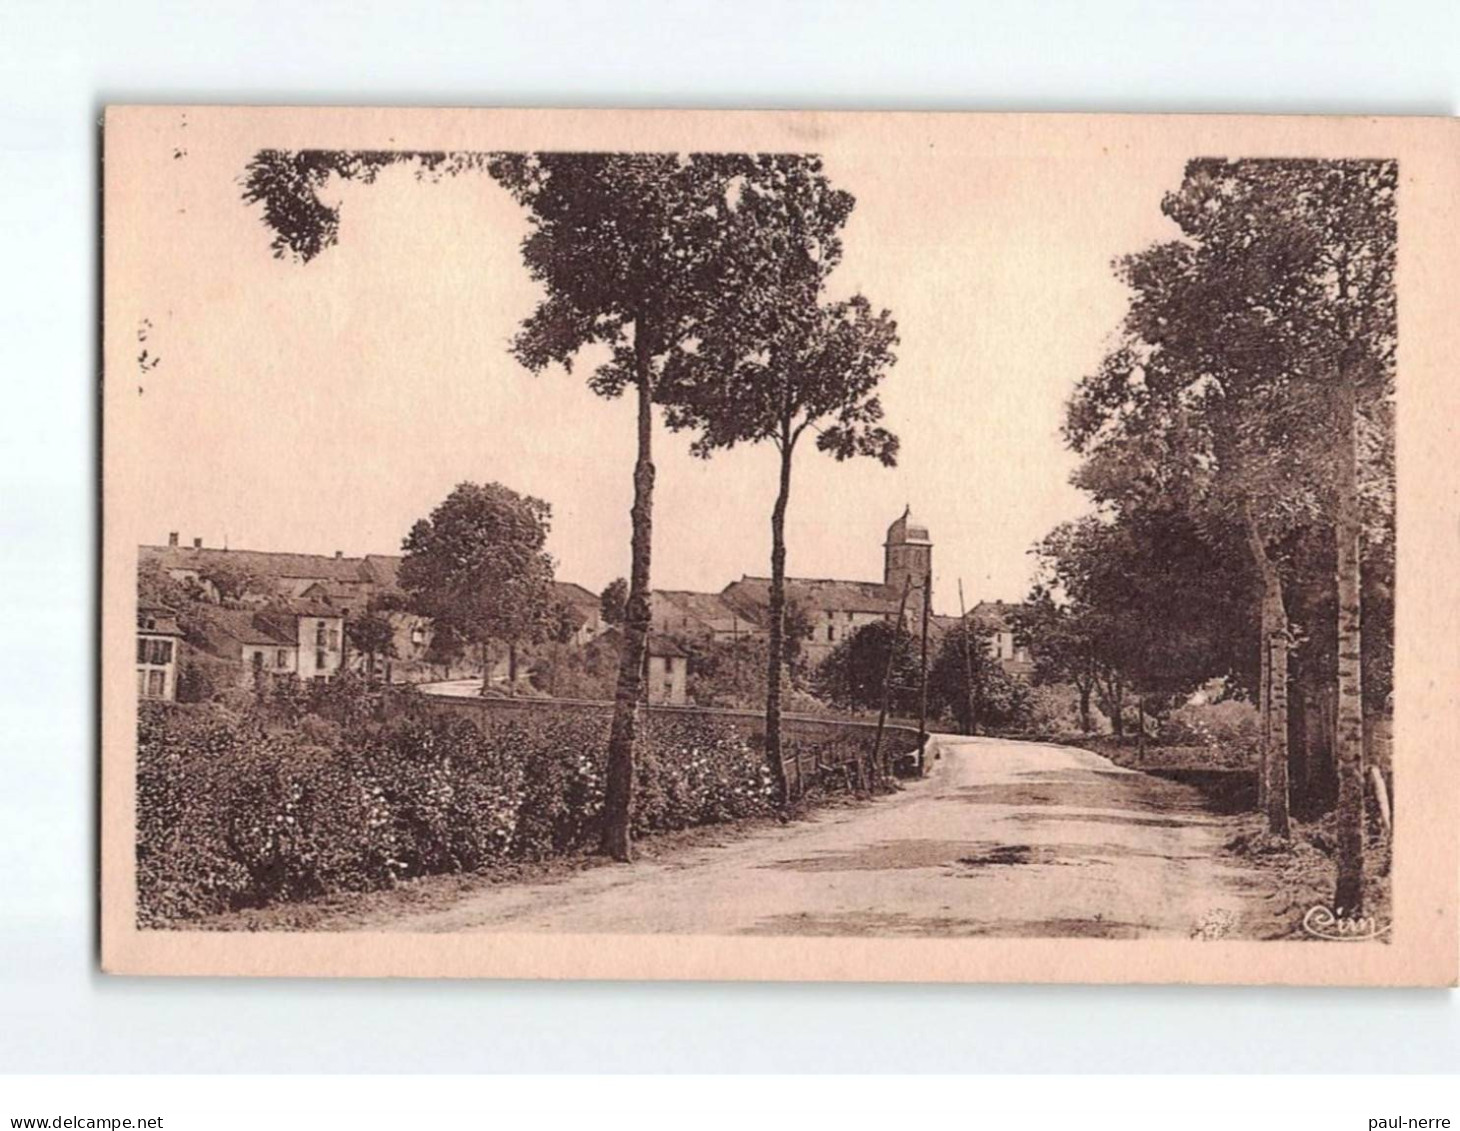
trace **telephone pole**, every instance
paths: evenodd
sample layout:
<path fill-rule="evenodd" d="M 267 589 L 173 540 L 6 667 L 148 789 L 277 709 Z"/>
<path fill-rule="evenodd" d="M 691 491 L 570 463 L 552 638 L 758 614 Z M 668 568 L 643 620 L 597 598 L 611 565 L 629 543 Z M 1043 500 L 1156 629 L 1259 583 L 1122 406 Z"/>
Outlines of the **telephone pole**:
<path fill-rule="evenodd" d="M 960 607 L 960 629 L 962 637 L 962 649 L 965 673 L 965 685 L 968 735 L 976 735 L 976 702 L 973 681 L 970 645 L 970 631 L 964 599 L 962 581 L 960 577 L 958 584 Z"/>

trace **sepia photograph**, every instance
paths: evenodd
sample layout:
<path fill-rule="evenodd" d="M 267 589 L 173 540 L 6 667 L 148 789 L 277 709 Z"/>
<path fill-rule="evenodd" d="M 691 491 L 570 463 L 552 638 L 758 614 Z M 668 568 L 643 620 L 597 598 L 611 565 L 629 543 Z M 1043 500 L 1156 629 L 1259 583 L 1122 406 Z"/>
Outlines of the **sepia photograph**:
<path fill-rule="evenodd" d="M 731 112 L 382 110 L 121 106 L 103 124 L 102 962 L 115 973 L 893 980 L 1454 984 L 1457 966 L 1453 615 L 1421 604 L 1453 590 L 1432 558 L 1437 420 L 1427 390 L 1451 379 L 1457 135 L 1447 120 Z"/>

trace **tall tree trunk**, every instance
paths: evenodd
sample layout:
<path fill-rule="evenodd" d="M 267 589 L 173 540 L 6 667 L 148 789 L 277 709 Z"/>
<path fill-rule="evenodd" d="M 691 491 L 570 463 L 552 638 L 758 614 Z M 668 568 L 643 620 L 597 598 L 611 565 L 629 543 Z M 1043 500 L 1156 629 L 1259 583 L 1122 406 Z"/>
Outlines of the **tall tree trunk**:
<path fill-rule="evenodd" d="M 487 697 L 489 689 L 491 670 L 489 642 L 484 640 L 479 643 L 479 658 L 482 671 L 482 678 L 479 693 L 481 697 Z"/>
<path fill-rule="evenodd" d="M 1090 682 L 1076 682 L 1079 699 L 1079 722 L 1082 733 L 1089 734 L 1093 728 L 1091 716 L 1091 696 L 1094 685 Z"/>
<path fill-rule="evenodd" d="M 1337 914 L 1360 915 L 1364 907 L 1364 778 L 1361 649 L 1361 530 L 1357 493 L 1357 448 L 1355 432 L 1355 394 L 1352 372 L 1339 373 L 1339 409 L 1337 463 L 1336 581 L 1337 593 L 1337 728 L 1335 757 L 1338 772 L 1337 843 L 1338 874 L 1333 908 Z"/>
<path fill-rule="evenodd" d="M 1113 734 L 1118 743 L 1124 739 L 1124 722 L 1123 709 L 1124 691 L 1121 681 L 1117 678 L 1111 677 L 1106 680 L 1106 697 Z"/>
<path fill-rule="evenodd" d="M 785 628 L 785 576 L 786 562 L 785 523 L 791 483 L 793 444 L 787 426 L 781 436 L 779 488 L 771 516 L 772 547 L 768 613 L 769 617 L 765 733 L 765 755 L 771 770 L 779 802 L 782 806 L 789 802 L 789 786 L 782 757 L 781 742 L 781 679 L 783 663 Z"/>
<path fill-rule="evenodd" d="M 1260 609 L 1260 684 L 1259 693 L 1260 733 L 1259 804 L 1267 818 L 1269 832 L 1280 837 L 1289 837 L 1288 730 L 1288 623 L 1280 576 L 1267 553 L 1265 544 L 1249 509 L 1244 517 L 1247 540 L 1261 584 Z"/>
<path fill-rule="evenodd" d="M 1310 701 L 1307 684 L 1306 665 L 1301 655 L 1289 652 L 1289 679 L 1290 689 L 1288 709 L 1287 729 L 1290 769 L 1289 782 L 1290 812 L 1300 819 L 1312 814 L 1310 745 L 1308 741 L 1308 716 Z"/>
<path fill-rule="evenodd" d="M 651 622 L 650 579 L 652 536 L 652 501 L 655 473 L 652 457 L 653 395 L 652 354 L 648 334 L 641 318 L 635 325 L 635 360 L 637 395 L 637 455 L 634 472 L 634 496 L 631 511 L 631 571 L 608 751 L 601 851 L 619 862 L 632 860 L 631 824 L 638 711 Z"/>
<path fill-rule="evenodd" d="M 518 656 L 516 643 L 508 643 L 508 689 L 509 695 L 515 695 L 518 669 Z"/>

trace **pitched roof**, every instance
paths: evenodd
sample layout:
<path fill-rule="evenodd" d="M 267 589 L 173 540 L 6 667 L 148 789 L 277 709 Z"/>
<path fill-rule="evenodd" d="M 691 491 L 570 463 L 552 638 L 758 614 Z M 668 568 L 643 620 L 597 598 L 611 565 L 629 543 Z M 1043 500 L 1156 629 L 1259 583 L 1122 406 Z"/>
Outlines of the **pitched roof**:
<path fill-rule="evenodd" d="M 263 576 L 284 579 L 321 579 L 344 583 L 359 583 L 373 579 L 362 576 L 361 568 L 366 559 L 325 555 L 263 551 L 139 545 L 139 557 L 144 560 L 156 560 L 167 570 L 196 570 L 206 564 L 217 562 L 244 567 Z"/>
<path fill-rule="evenodd" d="M 787 598 L 798 603 L 809 611 L 846 611 L 885 614 L 897 612 L 901 596 L 882 583 L 823 579 L 787 578 L 786 583 Z M 721 595 L 738 605 L 745 601 L 758 609 L 769 604 L 769 578 L 746 576 L 726 587 Z"/>
<path fill-rule="evenodd" d="M 590 607 L 594 610 L 599 610 L 601 603 L 599 596 L 594 594 L 583 586 L 576 583 L 563 581 L 553 581 L 555 594 L 560 600 L 577 607 Z"/>
<path fill-rule="evenodd" d="M 688 653 L 669 637 L 651 632 L 648 637 L 648 651 L 651 656 L 672 657 L 687 657 Z M 595 649 L 610 647 L 618 649 L 623 633 L 619 626 L 612 626 L 593 640 L 588 647 Z"/>
<path fill-rule="evenodd" d="M 136 618 L 138 631 L 158 635 L 182 636 L 174 610 L 162 605 L 139 603 Z"/>
<path fill-rule="evenodd" d="M 361 561 L 360 572 L 369 580 L 380 586 L 392 588 L 398 587 L 398 574 L 402 559 L 399 555 L 366 554 Z"/>
<path fill-rule="evenodd" d="M 981 626 L 1003 629 L 1010 627 L 1010 621 L 1013 615 L 1025 607 L 1022 603 L 1012 603 L 997 601 L 979 601 L 969 612 L 968 616 Z"/>
<path fill-rule="evenodd" d="M 276 611 L 284 615 L 303 616 L 321 618 L 341 618 L 343 610 L 339 607 L 326 601 L 297 598 L 291 600 L 274 602 L 265 612 Z"/>
<path fill-rule="evenodd" d="M 208 608 L 201 616 L 203 632 L 211 650 L 215 651 L 230 639 L 245 645 L 286 646 L 297 647 L 297 635 L 284 631 L 281 625 L 259 612 L 243 609 Z"/>
<path fill-rule="evenodd" d="M 738 623 L 755 622 L 756 618 L 748 616 L 747 612 L 729 601 L 721 594 L 671 590 L 653 590 L 652 597 L 657 601 L 670 605 L 675 610 L 712 628 L 720 627 L 732 628 Z"/>

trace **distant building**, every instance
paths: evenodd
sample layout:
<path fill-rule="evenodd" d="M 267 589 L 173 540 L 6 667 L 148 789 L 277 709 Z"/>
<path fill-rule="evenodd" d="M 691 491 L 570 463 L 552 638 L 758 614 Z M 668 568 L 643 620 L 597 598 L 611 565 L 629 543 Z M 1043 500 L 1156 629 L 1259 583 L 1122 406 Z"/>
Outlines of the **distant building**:
<path fill-rule="evenodd" d="M 731 643 L 764 635 L 763 614 L 757 620 L 755 611 L 738 607 L 728 587 L 724 593 L 718 594 L 676 590 L 656 590 L 651 593 L 651 623 L 654 631 L 708 642 Z"/>
<path fill-rule="evenodd" d="M 208 651 L 240 663 L 244 683 L 256 672 L 297 675 L 300 679 L 330 678 L 345 665 L 363 672 L 366 663 L 347 644 L 345 626 L 383 596 L 394 597 L 385 614 L 395 630 L 394 655 L 377 667 L 377 674 L 396 681 L 441 678 L 440 665 L 429 662 L 434 631 L 431 619 L 402 609 L 398 579 L 402 558 L 394 555 L 321 555 L 206 548 L 199 539 L 184 547 L 174 532 L 165 546 L 139 546 L 140 561 L 155 561 L 173 578 L 209 589 L 205 576 L 211 562 L 239 567 L 267 582 L 269 591 L 244 595 L 245 608 L 216 608 L 208 611 Z M 813 668 L 864 625 L 896 620 L 905 594 L 904 627 L 916 637 L 930 595 L 932 542 L 928 528 L 907 509 L 889 526 L 883 545 L 884 569 L 881 581 L 787 577 L 785 597 L 809 619 L 810 636 L 801 642 L 801 655 Z M 652 702 L 684 702 L 689 658 L 676 640 L 725 644 L 767 636 L 770 580 L 746 574 L 717 593 L 657 589 L 651 595 L 651 649 L 646 673 Z M 616 645 L 620 637 L 603 620 L 599 595 L 571 582 L 555 582 L 556 597 L 567 614 L 571 644 L 581 647 Z M 1027 648 L 1015 642 L 1010 615 L 1017 606 L 981 601 L 968 615 L 991 629 L 995 659 L 1011 674 L 1028 675 L 1033 667 Z M 139 694 L 148 686 L 160 689 L 157 697 L 174 697 L 177 647 L 148 646 L 147 655 L 171 657 L 170 664 L 148 664 L 145 675 L 139 627 Z M 935 638 L 958 620 L 934 615 L 928 627 Z M 462 669 L 480 671 L 479 662 L 463 657 Z"/>
<path fill-rule="evenodd" d="M 1032 675 L 1034 667 L 1029 648 L 1017 640 L 1013 616 L 1023 606 L 999 601 L 981 601 L 969 611 L 968 617 L 976 626 L 989 632 L 989 647 L 993 657 L 1008 675 L 1026 679 Z"/>
<path fill-rule="evenodd" d="M 183 635 L 179 628 L 174 611 L 158 605 L 139 605 L 137 612 L 137 691 L 139 699 L 175 700 L 177 688 L 178 653 Z"/>
<path fill-rule="evenodd" d="M 558 581 L 554 583 L 555 596 L 566 612 L 572 627 L 571 643 L 585 645 L 603 633 L 608 626 L 602 616 L 601 598 L 582 586 L 575 583 Z"/>
<path fill-rule="evenodd" d="M 644 674 L 644 697 L 650 705 L 684 705 L 687 700 L 688 654 L 673 640 L 657 633 L 650 632 Z M 587 646 L 593 650 L 605 649 L 617 656 L 622 643 L 622 630 L 617 627 L 610 627 Z"/>
<path fill-rule="evenodd" d="M 202 539 L 194 539 L 192 546 L 180 546 L 177 533 L 171 533 L 166 546 L 144 545 L 139 547 L 139 562 L 155 561 L 176 581 L 197 583 L 207 592 L 210 588 L 203 575 L 206 565 L 214 563 L 245 569 L 271 582 L 274 591 L 245 595 L 261 604 L 275 595 L 290 599 L 303 597 L 312 586 L 327 586 L 334 602 L 359 600 L 359 607 L 375 593 L 394 586 L 394 571 L 377 556 L 351 558 L 338 551 L 332 555 L 302 554 L 203 547 Z M 217 600 L 217 592 L 208 595 Z"/>
<path fill-rule="evenodd" d="M 243 686 L 254 687 L 261 679 L 294 676 L 302 680 L 329 679 L 339 673 L 344 659 L 344 619 L 340 610 L 322 603 L 301 601 L 260 609 L 232 608 L 209 608 L 201 616 L 202 651 L 237 664 L 237 682 Z"/>
<path fill-rule="evenodd" d="M 651 634 L 649 641 L 646 698 L 650 704 L 684 705 L 687 701 L 688 658 L 684 650 L 671 640 Z"/>
<path fill-rule="evenodd" d="M 882 582 L 795 578 L 786 578 L 786 599 L 800 606 L 810 620 L 811 636 L 802 643 L 802 652 L 813 667 L 823 661 L 837 645 L 865 625 L 879 621 L 895 621 L 905 593 L 904 627 L 916 636 L 921 630 L 924 601 L 923 586 L 930 582 L 932 546 L 927 526 L 913 517 L 909 507 L 889 527 L 884 544 L 884 576 Z M 768 614 L 770 579 L 746 576 L 724 588 L 719 598 L 757 625 L 764 625 Z"/>

